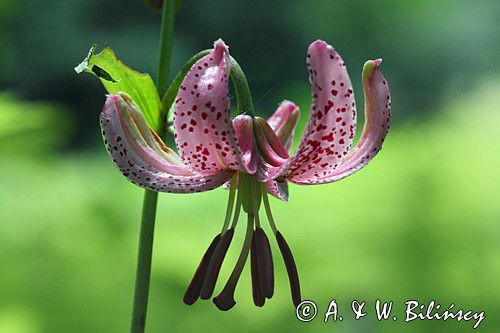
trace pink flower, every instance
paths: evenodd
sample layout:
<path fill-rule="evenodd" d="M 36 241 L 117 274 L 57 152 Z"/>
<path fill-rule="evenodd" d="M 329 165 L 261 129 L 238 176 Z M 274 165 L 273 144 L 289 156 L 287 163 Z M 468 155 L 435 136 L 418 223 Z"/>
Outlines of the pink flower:
<path fill-rule="evenodd" d="M 309 46 L 307 60 L 312 90 L 312 102 L 309 120 L 296 151 L 290 156 L 293 136 L 299 117 L 299 108 L 291 101 L 284 101 L 267 121 L 249 114 L 242 114 L 231 120 L 228 87 L 232 61 L 227 47 L 222 40 L 217 40 L 212 52 L 198 60 L 186 75 L 177 94 L 174 111 L 174 136 L 179 155 L 166 146 L 148 125 L 137 105 L 125 94 L 121 93 L 108 96 L 100 121 L 105 143 L 112 160 L 125 177 L 139 186 L 157 191 L 177 193 L 187 193 L 211 190 L 226 183 L 231 189 L 227 215 L 221 233 L 217 235 L 205 254 L 184 298 L 186 304 L 192 304 L 200 296 L 205 299 L 211 297 L 222 261 L 230 244 L 241 206 L 249 216 L 246 241 L 236 267 L 222 292 L 213 300 L 220 309 L 226 310 L 235 305 L 233 296 L 235 287 L 250 250 L 252 254 L 252 276 L 254 303 L 261 307 L 273 294 L 274 282 L 272 256 L 268 239 L 260 225 L 259 208 L 262 200 L 285 262 L 290 280 L 293 302 L 297 306 L 301 299 L 297 273 L 291 252 L 283 237 L 274 224 L 266 192 L 282 200 L 288 200 L 287 182 L 303 185 L 323 184 L 338 181 L 363 168 L 379 151 L 389 128 L 390 116 L 390 94 L 388 85 L 380 69 L 381 60 L 367 61 L 364 66 L 362 80 L 365 97 L 365 123 L 360 139 L 352 146 L 356 129 L 356 107 L 352 85 L 343 60 L 331 46 L 322 41 L 316 41 Z M 233 224 L 228 226 L 235 205 Z M 236 189 L 239 198 L 234 206 Z"/>

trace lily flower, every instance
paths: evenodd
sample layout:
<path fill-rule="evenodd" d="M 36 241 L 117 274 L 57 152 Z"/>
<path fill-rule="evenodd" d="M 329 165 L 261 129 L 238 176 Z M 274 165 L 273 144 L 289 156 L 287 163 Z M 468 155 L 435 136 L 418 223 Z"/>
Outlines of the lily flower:
<path fill-rule="evenodd" d="M 352 146 L 356 128 L 356 106 L 351 82 L 342 58 L 331 46 L 322 41 L 316 41 L 309 46 L 307 57 L 312 93 L 312 102 L 309 120 L 296 151 L 290 155 L 293 137 L 299 116 L 299 109 L 293 102 L 284 101 L 267 121 L 250 113 L 240 115 L 231 120 L 228 87 L 232 61 L 227 47 L 222 40 L 217 40 L 211 52 L 197 61 L 185 76 L 176 96 L 174 108 L 174 137 L 179 155 L 165 145 L 161 139 L 148 125 L 140 109 L 128 95 L 121 93 L 108 96 L 100 120 L 105 145 L 114 163 L 124 176 L 138 186 L 161 192 L 184 193 L 207 191 L 225 184 L 229 189 L 229 198 L 223 227 L 207 249 L 184 296 L 184 302 L 191 306 L 198 298 L 207 299 L 212 297 L 221 267 L 231 242 L 242 209 L 247 215 L 246 236 L 236 265 L 222 291 L 212 300 L 220 310 L 228 310 L 235 305 L 234 292 L 249 253 L 251 258 L 252 294 L 255 305 L 261 306 L 274 294 L 274 270 L 270 242 L 260 223 L 259 211 L 262 204 L 284 261 L 290 283 L 293 305 L 298 306 L 301 301 L 299 278 L 290 247 L 276 227 L 271 211 L 268 193 L 284 201 L 288 200 L 287 182 L 303 185 L 324 184 L 340 180 L 363 168 L 379 151 L 389 128 L 390 118 L 390 94 L 388 85 L 379 68 L 381 60 L 367 61 L 364 66 L 362 80 L 365 97 L 365 122 L 361 136 L 356 145 Z"/>

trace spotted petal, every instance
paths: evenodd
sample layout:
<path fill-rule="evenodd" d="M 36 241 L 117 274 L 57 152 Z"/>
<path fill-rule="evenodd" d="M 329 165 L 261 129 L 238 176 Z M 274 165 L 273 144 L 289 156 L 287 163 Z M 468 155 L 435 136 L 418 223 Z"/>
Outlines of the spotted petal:
<path fill-rule="evenodd" d="M 391 110 L 391 100 L 389 87 L 387 82 L 380 70 L 381 59 L 366 62 L 363 69 L 363 85 L 365 97 L 365 122 L 361 136 L 355 147 L 349 152 L 338 168 L 334 170 L 326 176 L 317 179 L 316 183 L 325 183 L 337 181 L 346 177 L 361 169 L 371 161 L 380 150 L 384 141 L 390 126 Z"/>
<path fill-rule="evenodd" d="M 289 157 L 288 153 L 282 143 L 280 139 L 269 125 L 264 119 L 259 117 L 255 117 L 254 122 L 255 135 L 257 144 L 259 147 L 261 155 L 265 162 L 275 167 L 281 166 L 286 162 Z"/>
<path fill-rule="evenodd" d="M 293 140 L 295 129 L 297 125 L 299 118 L 299 107 L 292 102 L 285 100 L 279 106 L 271 117 L 267 121 L 269 125 L 280 139 L 283 145 L 289 153 L 290 152 Z"/>
<path fill-rule="evenodd" d="M 299 119 L 299 108 L 292 102 L 284 100 L 279 106 L 271 117 L 266 121 L 281 141 L 286 150 L 290 152 L 293 140 L 294 133 Z M 287 182 L 273 179 L 265 181 L 265 182 L 268 193 L 283 201 L 288 201 L 289 195 Z M 274 167 L 264 162 L 260 164 L 259 169 L 256 175 L 265 180 L 266 179 L 273 178 L 280 169 L 279 167 Z"/>
<path fill-rule="evenodd" d="M 233 119 L 233 126 L 237 140 L 239 146 L 242 152 L 242 160 L 244 164 L 246 169 L 251 173 L 255 173 L 257 168 L 258 158 L 258 153 L 255 145 L 253 125 L 253 117 L 246 115 L 239 115 Z"/>
<path fill-rule="evenodd" d="M 187 168 L 177 154 L 163 144 L 160 138 L 152 131 L 138 107 L 125 93 L 109 95 L 100 116 L 100 122 L 105 145 L 112 160 L 121 173 L 136 185 L 156 191 L 178 193 L 190 193 L 210 190 L 220 186 L 232 176 L 232 172 L 222 171 L 209 176 L 205 176 L 194 173 Z"/>
<path fill-rule="evenodd" d="M 185 77 L 181 85 L 175 102 L 174 121 L 176 144 L 182 158 L 192 170 L 204 175 L 211 174 L 223 170 L 241 170 L 250 173 L 243 162 L 242 153 L 237 143 L 230 117 L 230 106 L 228 98 L 228 81 L 231 63 L 227 47 L 221 39 L 215 42 L 213 51 L 195 63 Z"/>
<path fill-rule="evenodd" d="M 268 193 L 281 200 L 287 202 L 289 199 L 288 185 L 287 181 L 270 180 L 270 181 L 265 182 L 266 187 Z"/>
<path fill-rule="evenodd" d="M 353 89 L 344 62 L 338 53 L 329 45 L 322 41 L 316 41 L 309 46 L 307 58 L 312 89 L 312 103 L 309 120 L 300 142 L 297 150 L 284 166 L 279 175 L 295 183 L 304 184 L 314 183 L 327 174 L 329 170 L 336 168 L 349 149 L 355 134 L 356 120 L 356 115 Z"/>

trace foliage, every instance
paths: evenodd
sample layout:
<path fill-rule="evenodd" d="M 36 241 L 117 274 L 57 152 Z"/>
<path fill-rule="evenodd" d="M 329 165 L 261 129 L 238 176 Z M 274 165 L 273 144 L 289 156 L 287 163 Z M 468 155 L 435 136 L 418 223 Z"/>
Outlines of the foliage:
<path fill-rule="evenodd" d="M 149 75 L 137 72 L 128 67 L 118 60 L 113 50 L 107 45 L 103 51 L 98 54 L 94 55 L 95 45 L 90 50 L 87 56 L 74 70 L 79 74 L 84 72 L 92 74 L 98 77 L 106 89 L 109 94 L 120 92 L 125 92 L 135 101 L 143 113 L 146 119 L 152 128 L 158 129 L 160 124 L 161 102 L 155 84 Z"/>

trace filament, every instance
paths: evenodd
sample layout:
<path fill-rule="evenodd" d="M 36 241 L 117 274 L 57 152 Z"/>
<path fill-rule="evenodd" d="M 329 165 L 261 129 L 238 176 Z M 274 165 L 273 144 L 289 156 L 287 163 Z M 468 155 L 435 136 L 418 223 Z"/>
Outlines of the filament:
<path fill-rule="evenodd" d="M 277 231 L 277 228 L 275 223 L 271 211 L 268 197 L 267 190 L 264 183 L 261 183 L 261 191 L 264 205 L 267 217 L 272 230 L 275 235 Z"/>
<path fill-rule="evenodd" d="M 235 197 L 236 193 L 237 173 L 231 178 L 230 183 L 230 190 L 226 213 L 223 228 L 222 226 L 221 234 L 225 232 L 228 228 L 232 213 L 234 205 Z"/>

